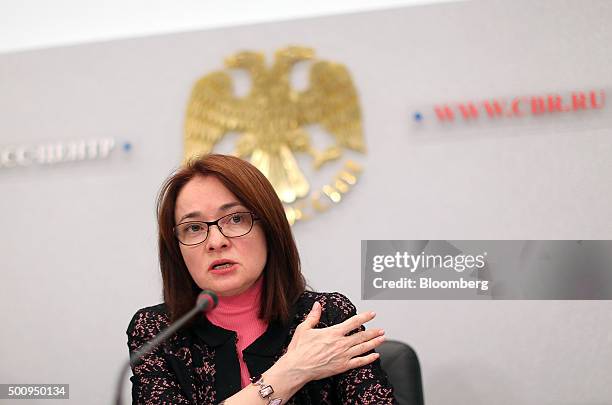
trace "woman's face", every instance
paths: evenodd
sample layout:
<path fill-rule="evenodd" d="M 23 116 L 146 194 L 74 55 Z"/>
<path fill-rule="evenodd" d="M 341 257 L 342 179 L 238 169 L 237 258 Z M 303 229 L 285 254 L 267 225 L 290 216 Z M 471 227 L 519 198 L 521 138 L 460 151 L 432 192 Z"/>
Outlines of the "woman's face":
<path fill-rule="evenodd" d="M 201 289 L 209 289 L 222 296 L 229 296 L 239 294 L 248 289 L 260 276 L 266 263 L 267 251 L 265 235 L 259 221 L 255 221 L 250 232 L 240 237 L 228 238 L 223 235 L 216 226 L 210 226 L 206 240 L 199 245 L 189 246 L 179 244 L 183 259 L 193 280 Z M 176 200 L 175 217 L 176 224 L 188 221 L 214 221 L 227 214 L 249 211 L 215 176 L 196 176 L 183 187 Z M 229 267 L 222 263 L 231 263 Z"/>

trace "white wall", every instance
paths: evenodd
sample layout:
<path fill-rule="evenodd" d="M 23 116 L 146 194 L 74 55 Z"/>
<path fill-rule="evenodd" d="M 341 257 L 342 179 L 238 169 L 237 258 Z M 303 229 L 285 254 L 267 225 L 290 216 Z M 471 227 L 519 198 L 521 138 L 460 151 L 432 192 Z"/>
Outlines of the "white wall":
<path fill-rule="evenodd" d="M 103 0 L 57 0 L 50 2 L 43 0 L 2 0 L 0 4 L 0 53 L 46 48 L 50 46 L 68 45 L 162 34 L 274 21 L 361 11 L 377 10 L 394 7 L 455 1 L 451 0 L 336 0 L 332 2 L 323 0 L 312 0 L 305 2 L 294 0 L 259 0 L 255 2 L 247 0 L 225 0 L 221 2 L 206 0 L 182 0 L 178 3 L 164 0 Z"/>
<path fill-rule="evenodd" d="M 611 85 L 612 4 L 607 1 L 484 2 L 449 4 L 231 28 L 4 55 L 0 56 L 0 137 L 1 145 L 110 135 L 134 143 L 131 154 L 116 153 L 109 160 L 42 168 L 0 170 L 0 235 L 3 278 L 0 288 L 2 311 L 0 382 L 70 382 L 73 403 L 108 403 L 118 366 L 127 357 L 125 329 L 135 309 L 160 302 L 160 289 L 155 246 L 154 199 L 161 182 L 182 158 L 182 118 L 192 83 L 203 74 L 219 68 L 224 57 L 241 48 L 268 52 L 290 43 L 314 46 L 321 58 L 342 62 L 350 68 L 361 96 L 368 153 L 361 161 L 366 168 L 360 184 L 338 208 L 294 228 L 307 278 L 315 289 L 345 292 L 360 308 L 378 311 L 376 325 L 385 327 L 389 336 L 411 343 L 421 356 L 427 404 L 596 405 L 611 403 L 612 305 L 609 301 L 360 301 L 360 239 L 608 239 L 612 229 L 611 128 L 546 129 L 525 131 L 511 126 L 500 130 L 415 133 L 411 120 L 412 108 L 440 101 Z"/>

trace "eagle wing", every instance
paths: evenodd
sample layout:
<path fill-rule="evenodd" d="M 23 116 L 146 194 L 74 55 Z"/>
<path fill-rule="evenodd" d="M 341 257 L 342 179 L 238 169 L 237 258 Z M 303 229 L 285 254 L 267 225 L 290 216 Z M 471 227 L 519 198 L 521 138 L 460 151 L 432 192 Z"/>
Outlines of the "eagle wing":
<path fill-rule="evenodd" d="M 232 131 L 243 132 L 247 130 L 248 121 L 253 112 L 247 100 L 235 97 L 231 76 L 225 72 L 219 71 L 205 76 L 196 82 L 193 88 L 187 108 L 184 132 L 185 140 L 185 161 L 196 155 L 210 153 L 215 144 L 228 132 Z"/>
<path fill-rule="evenodd" d="M 298 102 L 300 118 L 300 124 L 306 124 L 319 123 L 337 139 L 339 145 L 361 152 L 365 152 L 361 116 L 357 93 L 347 69 L 342 65 L 324 61 L 320 61 L 312 65 L 310 72 L 310 88 L 298 94 Z"/>

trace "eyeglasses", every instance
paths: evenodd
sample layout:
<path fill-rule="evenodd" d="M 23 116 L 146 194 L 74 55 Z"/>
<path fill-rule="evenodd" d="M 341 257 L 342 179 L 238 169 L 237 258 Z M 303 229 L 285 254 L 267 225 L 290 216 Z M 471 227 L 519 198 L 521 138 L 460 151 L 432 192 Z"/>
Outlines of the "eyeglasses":
<path fill-rule="evenodd" d="M 189 246 L 197 245 L 204 242 L 207 238 L 211 226 L 216 225 L 221 233 L 226 237 L 230 238 L 239 237 L 248 234 L 253 228 L 254 221 L 258 219 L 253 212 L 236 212 L 224 216 L 214 221 L 207 222 L 205 221 L 191 221 L 180 223 L 173 228 L 175 235 L 181 244 Z"/>

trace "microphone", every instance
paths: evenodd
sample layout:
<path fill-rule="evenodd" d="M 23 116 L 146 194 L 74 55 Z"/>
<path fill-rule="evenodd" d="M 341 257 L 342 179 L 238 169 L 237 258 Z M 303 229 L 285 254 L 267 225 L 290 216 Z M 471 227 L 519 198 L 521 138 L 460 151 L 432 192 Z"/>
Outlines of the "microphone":
<path fill-rule="evenodd" d="M 216 307 L 218 303 L 218 297 L 213 291 L 204 290 L 197 296 L 196 304 L 192 309 L 140 348 L 131 355 L 129 360 L 122 366 L 116 388 L 115 399 L 115 405 L 122 405 L 122 400 L 123 382 L 128 371 L 133 366 L 139 364 L 143 356 L 151 352 L 172 335 L 179 329 L 190 319 L 195 315 L 201 312 L 206 312 L 210 311 Z"/>

